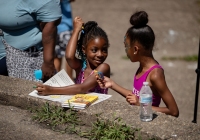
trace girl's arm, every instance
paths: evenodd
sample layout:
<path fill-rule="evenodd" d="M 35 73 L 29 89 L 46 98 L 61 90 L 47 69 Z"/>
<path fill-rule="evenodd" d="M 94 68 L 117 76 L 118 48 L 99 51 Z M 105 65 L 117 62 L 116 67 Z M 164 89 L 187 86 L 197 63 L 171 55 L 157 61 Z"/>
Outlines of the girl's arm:
<path fill-rule="evenodd" d="M 175 100 L 167 85 L 165 80 L 164 71 L 161 69 L 155 69 L 150 76 L 150 81 L 152 89 L 152 90 L 156 90 L 159 94 L 164 102 L 166 106 L 167 107 L 153 107 L 153 110 L 160 112 L 177 117 L 179 116 L 179 111 Z"/>
<path fill-rule="evenodd" d="M 62 87 L 52 87 L 47 85 L 39 84 L 37 86 L 36 90 L 37 90 L 39 95 L 67 95 L 82 94 L 86 93 L 91 89 L 92 89 L 98 85 L 97 81 L 96 80 L 96 76 L 94 72 L 93 74 L 86 78 L 82 84 L 78 84 Z M 110 66 L 108 64 L 104 63 L 97 68 L 97 70 L 103 72 L 104 75 L 110 75 Z"/>
<path fill-rule="evenodd" d="M 112 84 L 111 89 L 112 89 L 123 96 L 124 97 L 126 98 L 127 96 L 132 94 L 132 91 L 124 88 L 119 85 L 113 81 L 112 82 L 111 86 Z"/>
<path fill-rule="evenodd" d="M 37 90 L 39 95 L 44 95 L 42 96 L 51 95 L 68 95 L 83 94 L 87 92 L 87 88 L 86 88 L 81 84 L 76 84 L 68 86 L 62 87 L 54 87 L 46 85 L 40 84 L 38 84 L 36 90 Z"/>
<path fill-rule="evenodd" d="M 65 54 L 66 60 L 71 68 L 73 69 L 77 69 L 77 68 L 81 67 L 81 63 L 80 60 L 75 57 L 76 50 L 78 38 L 79 36 L 79 32 L 81 31 L 83 23 L 82 19 L 79 17 L 75 17 L 73 22 L 74 28 L 72 35 L 70 39 L 66 48 Z"/>
<path fill-rule="evenodd" d="M 132 94 L 132 91 L 130 90 L 128 90 L 124 88 L 117 84 L 117 83 L 106 76 L 105 75 L 103 80 L 98 78 L 98 76 L 96 76 L 97 81 L 100 87 L 103 88 L 110 88 L 120 94 L 125 97 L 128 97 L 126 96 Z"/>

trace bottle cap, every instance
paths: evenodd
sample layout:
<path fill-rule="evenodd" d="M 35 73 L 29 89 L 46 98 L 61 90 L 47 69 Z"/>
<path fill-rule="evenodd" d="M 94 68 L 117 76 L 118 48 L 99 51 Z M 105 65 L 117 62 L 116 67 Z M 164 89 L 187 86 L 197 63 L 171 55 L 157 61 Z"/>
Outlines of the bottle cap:
<path fill-rule="evenodd" d="M 42 70 L 36 70 L 34 71 L 35 79 L 40 80 L 42 79 Z"/>
<path fill-rule="evenodd" d="M 148 85 L 148 82 L 143 82 L 143 85 Z"/>

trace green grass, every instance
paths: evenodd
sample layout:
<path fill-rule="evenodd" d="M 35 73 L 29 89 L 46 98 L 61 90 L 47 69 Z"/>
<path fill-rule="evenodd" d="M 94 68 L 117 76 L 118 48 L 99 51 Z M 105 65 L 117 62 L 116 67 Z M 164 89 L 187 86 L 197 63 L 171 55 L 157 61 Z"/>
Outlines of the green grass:
<path fill-rule="evenodd" d="M 72 108 L 70 108 L 66 109 L 61 107 L 55 106 L 50 106 L 49 103 L 45 103 L 44 105 L 39 108 L 31 108 L 30 110 L 33 115 L 32 118 L 33 120 L 51 127 L 53 131 L 57 131 L 63 133 L 70 133 L 77 134 L 78 136 L 86 138 L 92 140 L 142 140 L 142 136 L 140 134 L 140 129 L 134 129 L 124 123 L 123 123 L 121 118 L 117 117 L 112 120 L 107 120 L 101 119 L 100 114 L 96 115 L 97 120 L 93 122 L 91 128 L 85 129 L 84 130 L 86 131 L 82 131 L 83 123 L 80 119 L 79 116 L 80 115 L 77 111 Z M 155 138 L 151 138 L 153 139 L 148 139 L 151 140 L 155 140 Z"/>
<path fill-rule="evenodd" d="M 162 56 L 162 60 L 181 60 L 190 62 L 191 61 L 198 61 L 198 56 L 196 55 L 187 55 L 189 56 L 177 57 L 165 57 L 167 56 L 163 57 Z"/>
<path fill-rule="evenodd" d="M 130 59 L 126 56 L 122 56 L 122 59 L 128 60 Z"/>
<path fill-rule="evenodd" d="M 45 103 L 41 108 L 33 109 L 31 111 L 34 115 L 33 114 L 32 119 L 37 121 L 40 123 L 44 123 L 50 126 L 53 130 L 62 132 L 63 133 L 68 132 L 73 133 L 77 133 L 76 128 L 77 125 L 78 127 L 81 123 L 81 121 L 79 119 L 77 111 L 73 110 L 73 108 L 70 108 L 67 112 L 64 108 L 56 106 L 50 106 L 49 103 Z M 62 125 L 64 124 L 67 126 L 63 129 L 65 130 L 61 130 L 57 129 L 57 126 Z"/>
<path fill-rule="evenodd" d="M 96 122 L 93 123 L 92 128 L 89 132 L 85 133 L 86 135 L 83 137 L 93 140 L 130 140 L 141 139 L 141 136 L 137 138 L 135 134 L 135 133 L 140 131 L 140 129 L 133 129 L 122 122 L 121 118 L 117 118 L 112 121 L 107 120 L 103 120 L 99 118 L 101 117 L 97 115 L 97 119 Z"/>

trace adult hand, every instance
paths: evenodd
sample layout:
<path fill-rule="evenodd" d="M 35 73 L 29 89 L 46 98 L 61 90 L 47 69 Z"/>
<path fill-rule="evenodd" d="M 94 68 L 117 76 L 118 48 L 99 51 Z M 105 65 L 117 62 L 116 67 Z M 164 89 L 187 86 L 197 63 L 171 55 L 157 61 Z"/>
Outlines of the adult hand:
<path fill-rule="evenodd" d="M 138 97 L 134 94 L 130 93 L 132 94 L 128 94 L 126 97 L 126 100 L 129 104 L 134 105 L 140 106 L 138 105 L 140 105 Z"/>
<path fill-rule="evenodd" d="M 49 79 L 54 75 L 55 75 L 56 71 L 54 64 L 50 63 L 48 64 L 44 62 L 43 62 L 42 66 L 41 70 L 42 68 L 42 78 L 43 82 L 45 82 Z"/>

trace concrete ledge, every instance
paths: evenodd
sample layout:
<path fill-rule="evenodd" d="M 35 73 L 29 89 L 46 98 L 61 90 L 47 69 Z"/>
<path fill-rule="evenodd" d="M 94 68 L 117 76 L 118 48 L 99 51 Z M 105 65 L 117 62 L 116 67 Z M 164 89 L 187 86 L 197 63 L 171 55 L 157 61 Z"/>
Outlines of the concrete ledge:
<path fill-rule="evenodd" d="M 114 116 L 122 118 L 122 121 L 133 128 L 141 128 L 142 135 L 145 135 L 149 137 L 155 137 L 159 139 L 166 139 L 189 140 L 200 140 L 200 125 L 189 122 L 167 115 L 158 112 L 154 112 L 154 120 L 150 122 L 141 122 L 138 115 L 139 107 L 131 106 L 126 103 L 122 102 L 115 101 L 111 99 L 107 100 L 83 110 L 79 110 L 82 114 L 85 122 L 89 124 L 86 125 L 91 125 L 92 116 L 93 118 L 97 114 L 101 113 L 101 117 L 104 119 L 113 120 Z M 43 105 L 47 100 L 37 98 L 29 96 L 28 94 L 33 91 L 33 87 L 36 83 L 34 82 L 20 79 L 3 76 L 0 75 L 0 104 L 7 105 L 15 106 L 23 109 L 27 109 L 27 107 L 33 107 Z M 60 105 L 59 103 L 48 101 L 51 105 Z"/>

